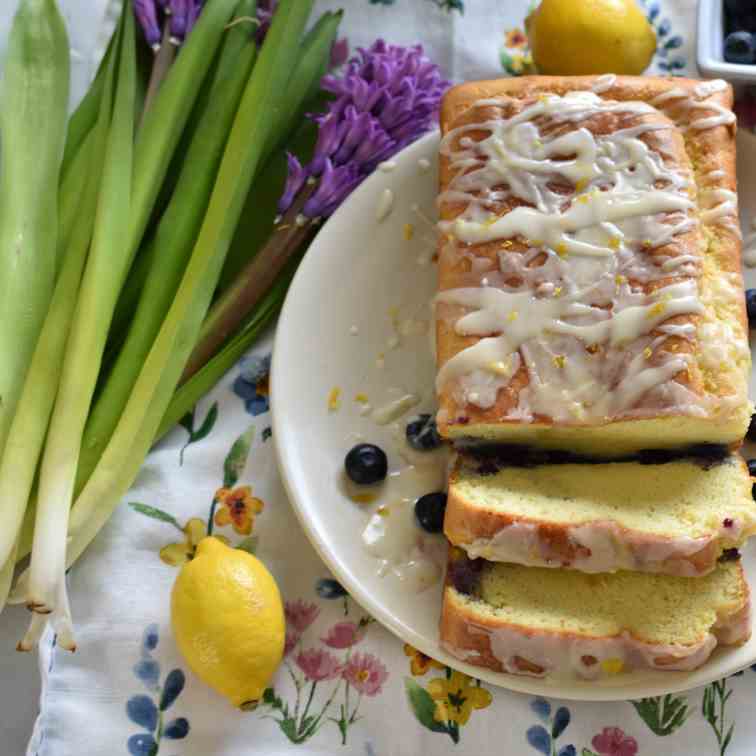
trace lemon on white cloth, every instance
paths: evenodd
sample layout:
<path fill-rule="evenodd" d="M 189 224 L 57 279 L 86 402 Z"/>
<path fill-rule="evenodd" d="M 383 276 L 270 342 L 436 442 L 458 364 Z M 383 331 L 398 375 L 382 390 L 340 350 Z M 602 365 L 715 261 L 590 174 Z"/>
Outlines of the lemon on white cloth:
<path fill-rule="evenodd" d="M 526 18 L 525 25 L 534 62 L 541 74 L 560 75 L 602 74 L 607 73 L 639 75 L 648 67 L 656 48 L 656 34 L 635 0 L 542 0 L 539 6 Z"/>
<path fill-rule="evenodd" d="M 248 710 L 255 707 L 282 659 L 285 640 L 285 618 L 280 594 L 275 580 L 260 560 L 247 552 L 229 547 L 215 537 L 206 537 L 198 545 L 195 557 L 184 565 L 175 582 L 171 599 L 171 621 L 176 642 L 189 667 L 198 677 L 237 707 Z"/>

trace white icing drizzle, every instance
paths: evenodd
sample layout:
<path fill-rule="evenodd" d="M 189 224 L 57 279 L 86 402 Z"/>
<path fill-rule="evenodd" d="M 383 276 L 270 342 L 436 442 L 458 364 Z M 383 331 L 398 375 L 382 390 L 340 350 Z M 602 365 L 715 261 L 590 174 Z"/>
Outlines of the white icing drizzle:
<path fill-rule="evenodd" d="M 375 507 L 361 535 L 362 545 L 366 552 L 376 560 L 377 574 L 383 577 L 392 577 L 401 581 L 401 589 L 420 592 L 441 580 L 447 555 L 448 546 L 442 535 L 425 533 L 417 523 L 414 511 L 414 503 L 419 496 L 430 491 L 442 490 L 445 486 L 448 454 L 445 446 L 430 452 L 417 452 L 407 445 L 404 431 L 406 426 L 402 423 L 391 428 L 395 444 L 394 448 L 401 461 L 400 465 L 391 471 L 379 492 Z"/>
<path fill-rule="evenodd" d="M 643 667 L 669 671 L 689 671 L 702 666 L 718 643 L 726 645 L 742 642 L 750 636 L 750 603 L 732 616 L 718 621 L 699 642 L 691 645 L 652 643 L 636 638 L 627 630 L 613 637 L 593 638 L 564 632 L 534 631 L 530 628 L 506 625 L 494 628 L 468 623 L 468 631 L 485 636 L 491 655 L 500 663 L 502 670 L 508 673 L 555 679 L 582 679 L 593 680 L 609 677 L 616 673 Z M 471 664 L 480 664 L 484 660 L 474 649 L 455 646 L 442 638 L 442 646 L 452 655 Z"/>
<path fill-rule="evenodd" d="M 393 208 L 394 198 L 394 194 L 391 189 L 385 188 L 380 195 L 376 208 L 375 216 L 377 221 L 380 222 L 387 218 Z"/>
<path fill-rule="evenodd" d="M 717 224 L 727 226 L 735 234 L 740 237 L 740 232 L 738 220 L 738 214 L 737 193 L 728 189 L 717 187 L 701 190 L 701 204 L 705 206 L 700 215 L 701 220 L 705 225 Z"/>
<path fill-rule="evenodd" d="M 608 73 L 597 77 L 592 88 L 592 92 L 599 94 L 611 89 L 615 84 L 617 78 L 615 74 Z"/>
<path fill-rule="evenodd" d="M 524 565 L 556 568 L 567 567 L 585 572 L 597 573 L 627 570 L 660 573 L 686 577 L 703 576 L 714 569 L 722 549 L 736 545 L 743 537 L 745 523 L 734 518 L 730 527 L 721 526 L 718 531 L 696 538 L 681 535 L 669 536 L 627 530 L 612 520 L 598 520 L 564 527 L 564 544 L 561 540 L 555 545 L 553 538 L 542 536 L 539 522 L 515 520 L 489 538 L 479 538 L 469 544 L 459 544 L 471 558 L 481 557 L 489 561 L 511 562 Z M 567 557 L 565 545 L 574 556 Z"/>
<path fill-rule="evenodd" d="M 701 99 L 705 99 L 713 94 L 727 89 L 727 84 L 724 80 L 716 79 L 701 82 L 694 87 L 693 92 L 695 96 Z"/>
<path fill-rule="evenodd" d="M 386 425 L 398 419 L 420 403 L 420 397 L 415 394 L 409 393 L 401 396 L 372 411 L 372 418 L 377 425 Z"/>
<path fill-rule="evenodd" d="M 651 254 L 695 228 L 694 205 L 687 193 L 691 176 L 670 166 L 639 137 L 668 127 L 663 122 L 640 120 L 655 111 L 647 103 L 603 101 L 592 92 L 572 92 L 563 96 L 545 95 L 513 116 L 460 127 L 446 135 L 441 145 L 455 176 L 439 201 L 466 205 L 455 221 L 439 223 L 441 231 L 469 244 L 519 237 L 532 247 L 524 253 L 500 252 L 498 270 L 471 270 L 470 286 L 442 292 L 436 300 L 450 312 L 467 311 L 453 323 L 458 335 L 482 337 L 442 365 L 438 375 L 438 389 L 454 381 L 457 399 L 486 409 L 524 363 L 530 384 L 519 392 L 519 404 L 508 417 L 528 420 L 538 413 L 562 422 L 599 421 L 640 411 L 636 406 L 645 395 L 647 405 L 700 413 L 690 391 L 672 378 L 688 367 L 688 356 L 664 350 L 666 337 L 653 332 L 672 316 L 701 314 L 696 279 L 700 261 L 699 256 Z M 577 123 L 601 113 L 618 114 L 632 125 L 598 136 Z M 499 217 L 494 205 L 510 197 L 528 202 Z M 719 206 L 734 201 L 721 193 L 712 195 L 711 214 L 726 212 Z M 542 124 L 577 124 L 553 136 L 542 133 Z M 582 193 L 569 195 L 554 190 L 554 180 L 567 181 Z M 647 295 L 642 285 L 672 276 L 679 277 Z M 447 244 L 441 254 L 474 255 Z M 477 143 L 466 135 L 475 130 L 489 133 Z M 484 100 L 477 105 L 502 105 L 497 100 Z M 483 269 L 491 263 L 483 258 L 477 260 Z M 602 353 L 599 359 L 592 358 L 597 346 Z"/>
<path fill-rule="evenodd" d="M 716 102 L 707 101 L 710 96 L 727 88 L 727 84 L 721 79 L 698 83 L 691 96 L 682 88 L 674 88 L 662 93 L 652 100 L 651 104 L 655 107 L 665 106 L 684 109 L 691 112 L 691 116 L 697 110 L 707 110 L 714 111 L 714 115 L 704 116 L 695 119 L 684 125 L 694 130 L 704 130 L 721 125 L 730 125 L 736 122 L 736 116 L 732 111 Z"/>
<path fill-rule="evenodd" d="M 695 86 L 690 95 L 684 89 L 676 88 L 663 93 L 652 100 L 652 106 L 680 110 L 691 119 L 686 123 L 680 123 L 681 127 L 698 131 L 735 123 L 736 117 L 732 111 L 716 102 L 707 99 L 717 93 L 726 90 L 728 85 L 725 81 L 719 79 L 702 82 Z M 708 225 L 717 224 L 725 227 L 735 235 L 740 236 L 737 208 L 737 195 L 732 191 L 722 187 L 716 186 L 716 182 L 727 177 L 723 170 L 711 170 L 703 176 L 703 180 L 715 182 L 715 187 L 706 188 L 702 193 L 704 211 L 701 215 L 701 221 Z M 697 111 L 713 111 L 713 114 L 692 118 Z"/>

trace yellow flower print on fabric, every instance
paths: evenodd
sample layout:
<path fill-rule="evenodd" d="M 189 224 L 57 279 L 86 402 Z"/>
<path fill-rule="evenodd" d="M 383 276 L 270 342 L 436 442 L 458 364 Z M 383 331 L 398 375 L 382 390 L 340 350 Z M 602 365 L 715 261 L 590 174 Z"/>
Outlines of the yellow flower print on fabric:
<path fill-rule="evenodd" d="M 221 488 L 216 492 L 215 497 L 219 507 L 214 516 L 214 524 L 220 528 L 231 524 L 235 532 L 241 535 L 250 535 L 253 529 L 255 516 L 264 510 L 264 502 L 260 499 L 252 496 L 252 490 L 250 486 L 241 486 L 232 489 L 228 488 Z"/>
<path fill-rule="evenodd" d="M 427 690 L 435 704 L 434 718 L 439 722 L 453 723 L 463 726 L 467 723 L 473 710 L 486 708 L 492 703 L 491 693 L 473 682 L 472 678 L 458 671 L 452 671 L 449 678 L 435 678 L 428 683 Z"/>

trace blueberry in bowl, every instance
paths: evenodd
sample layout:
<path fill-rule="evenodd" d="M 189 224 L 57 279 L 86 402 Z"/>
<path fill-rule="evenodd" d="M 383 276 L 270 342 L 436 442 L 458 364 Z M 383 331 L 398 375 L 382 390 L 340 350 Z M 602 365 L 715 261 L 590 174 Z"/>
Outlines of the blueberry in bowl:
<path fill-rule="evenodd" d="M 730 63 L 741 64 L 752 64 L 756 58 L 756 44 L 754 40 L 754 36 L 751 32 L 744 30 L 732 31 L 725 37 L 724 44 L 724 60 Z"/>

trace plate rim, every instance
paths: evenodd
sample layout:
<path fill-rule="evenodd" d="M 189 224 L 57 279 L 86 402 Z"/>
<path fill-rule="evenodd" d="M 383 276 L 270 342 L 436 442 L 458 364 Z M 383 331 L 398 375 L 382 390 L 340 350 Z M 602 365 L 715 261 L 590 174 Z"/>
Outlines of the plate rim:
<path fill-rule="evenodd" d="M 279 347 L 286 337 L 298 293 L 310 279 L 312 270 L 316 270 L 327 246 L 328 228 L 337 225 L 335 219 L 349 215 L 359 196 L 374 192 L 384 177 L 376 170 L 360 185 L 322 226 L 299 266 L 289 288 L 276 326 L 270 374 L 270 398 L 274 447 L 282 483 L 300 525 L 320 558 L 348 592 L 352 598 L 401 641 L 407 643 L 448 666 L 495 686 L 516 692 L 575 701 L 598 702 L 620 701 L 682 692 L 708 684 L 724 676 L 730 676 L 756 662 L 756 658 L 721 669 L 707 660 L 704 666 L 691 672 L 658 672 L 659 681 L 640 681 L 635 685 L 617 685 L 594 687 L 591 682 L 519 676 L 471 665 L 449 654 L 437 640 L 434 646 L 379 601 L 375 602 L 359 580 L 355 579 L 345 562 L 336 555 L 307 517 L 307 508 L 299 481 L 306 476 L 289 464 L 285 447 L 294 430 L 286 421 L 287 413 L 279 410 L 286 402 L 280 377 L 287 369 L 276 356 L 283 352 Z M 396 163 L 417 159 L 417 153 L 424 157 L 430 144 L 437 143 L 440 135 L 437 128 L 406 147 L 391 159 Z"/>

